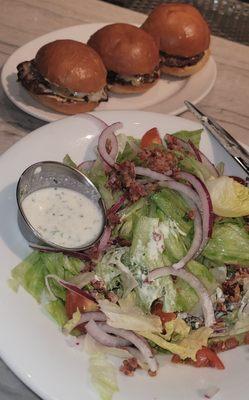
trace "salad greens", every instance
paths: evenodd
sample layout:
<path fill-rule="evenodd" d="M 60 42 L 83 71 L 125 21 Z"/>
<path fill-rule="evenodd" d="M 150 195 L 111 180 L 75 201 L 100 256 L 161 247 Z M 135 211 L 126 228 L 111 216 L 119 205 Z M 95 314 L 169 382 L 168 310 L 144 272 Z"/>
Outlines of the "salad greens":
<path fill-rule="evenodd" d="M 176 132 L 173 137 L 181 139 L 175 143 L 173 139 L 161 140 L 155 127 L 146 139 L 151 135 L 151 143 L 145 148 L 141 146 L 142 141 L 123 134 L 117 136 L 118 149 L 116 156 L 116 166 L 103 164 L 103 156 L 98 156 L 86 173 L 99 190 L 106 205 L 111 234 L 104 248 L 100 251 L 98 245 L 86 252 L 86 262 L 60 253 L 43 253 L 35 251 L 11 271 L 10 286 L 16 291 L 20 285 L 40 303 L 45 303 L 45 309 L 66 334 L 82 334 L 82 315 L 87 333 L 85 342 L 89 357 L 90 372 L 92 383 L 103 400 L 111 400 L 114 393 L 118 391 L 116 369 L 106 357 L 108 353 L 123 359 L 135 357 L 142 368 L 156 374 L 157 366 L 151 347 L 157 352 L 167 352 L 179 356 L 180 360 L 197 365 L 198 352 L 221 340 L 224 348 L 226 338 L 235 337 L 239 344 L 245 342 L 245 335 L 249 330 L 249 253 L 248 213 L 249 189 L 230 178 L 223 176 L 217 177 L 215 168 L 202 162 L 187 149 L 190 140 L 198 150 L 202 130 Z M 200 192 L 196 191 L 190 202 L 188 194 L 194 190 L 188 181 L 177 178 L 178 171 L 185 171 L 192 174 L 201 188 L 205 187 L 208 204 L 212 203 L 216 214 L 214 223 L 210 210 L 208 232 L 204 232 L 204 222 L 201 228 L 201 239 L 207 236 L 204 248 L 196 235 L 196 212 L 200 213 L 201 222 L 205 218 L 207 211 L 203 206 Z M 167 179 L 171 179 L 161 171 L 162 167 L 158 160 L 173 174 L 187 191 L 179 192 L 177 188 L 167 187 Z M 186 261 L 182 270 L 185 274 L 170 272 L 174 264 L 187 257 L 193 246 L 199 240 L 195 254 Z M 112 346 L 113 338 L 129 340 L 127 346 Z M 136 166 L 146 170 L 148 175 L 137 177 Z M 76 168 L 74 161 L 66 154 L 64 163 Z M 220 367 L 214 352 L 214 364 L 206 358 L 206 365 Z M 134 374 L 134 369 L 126 363 L 122 368 L 129 374 Z M 59 279 L 49 279 L 49 286 L 46 278 L 49 274 Z M 158 183 L 158 176 L 163 178 L 164 187 Z M 165 272 L 152 279 L 154 272 Z M 207 312 L 213 323 L 207 324 Z M 101 342 L 100 331 L 105 338 Z M 88 328 L 91 321 L 92 331 Z"/>

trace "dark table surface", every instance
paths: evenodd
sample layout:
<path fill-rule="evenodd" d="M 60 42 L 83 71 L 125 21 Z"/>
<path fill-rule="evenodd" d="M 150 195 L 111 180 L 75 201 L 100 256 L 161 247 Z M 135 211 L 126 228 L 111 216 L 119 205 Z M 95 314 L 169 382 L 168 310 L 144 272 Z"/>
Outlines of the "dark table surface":
<path fill-rule="evenodd" d="M 236 0 L 195 0 L 185 1 L 169 0 L 165 1 L 161 0 L 103 0 L 116 5 L 117 5 L 147 14 L 156 6 L 161 3 L 175 2 L 188 3 L 194 5 L 202 14 L 208 22 L 211 28 L 212 34 L 234 41 L 244 44 L 249 45 L 249 0 L 242 1 Z"/>

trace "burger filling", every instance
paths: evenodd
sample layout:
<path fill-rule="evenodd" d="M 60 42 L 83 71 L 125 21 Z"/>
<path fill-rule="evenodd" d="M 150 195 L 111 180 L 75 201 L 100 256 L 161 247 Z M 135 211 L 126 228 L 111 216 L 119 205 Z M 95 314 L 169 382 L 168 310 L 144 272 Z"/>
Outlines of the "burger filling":
<path fill-rule="evenodd" d="M 29 91 L 37 95 L 45 95 L 55 97 L 62 102 L 99 102 L 108 100 L 107 92 L 105 87 L 98 92 L 90 93 L 76 92 L 66 88 L 56 85 L 52 83 L 40 74 L 36 67 L 34 60 L 30 61 L 26 61 L 21 63 L 17 66 L 18 74 L 18 79 L 25 88 Z"/>
<path fill-rule="evenodd" d="M 130 76 L 123 75 L 119 75 L 119 74 L 113 71 L 109 71 L 107 76 L 107 80 L 108 84 L 112 85 L 114 84 L 127 85 L 131 85 L 137 87 L 147 83 L 152 83 L 156 81 L 159 77 L 160 76 L 159 67 L 156 67 L 152 73 L 150 74 L 138 74 Z"/>
<path fill-rule="evenodd" d="M 160 51 L 160 65 L 162 66 L 175 67 L 179 67 L 179 68 L 183 67 L 192 66 L 196 64 L 203 58 L 204 54 L 204 52 L 203 52 L 191 57 L 186 57 L 180 56 L 170 55 L 164 52 Z"/>

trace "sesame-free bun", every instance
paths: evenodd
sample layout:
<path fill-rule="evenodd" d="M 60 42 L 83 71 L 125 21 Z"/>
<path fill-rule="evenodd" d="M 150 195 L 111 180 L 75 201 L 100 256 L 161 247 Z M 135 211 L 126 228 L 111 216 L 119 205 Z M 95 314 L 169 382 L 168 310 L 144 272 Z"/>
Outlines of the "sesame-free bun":
<path fill-rule="evenodd" d="M 171 67 L 166 65 L 162 65 L 161 68 L 161 73 L 166 74 L 178 77 L 186 77 L 194 74 L 203 68 L 206 63 L 209 59 L 210 53 L 209 49 L 204 52 L 204 56 L 195 64 L 190 66 L 180 67 Z"/>
<path fill-rule="evenodd" d="M 106 69 L 99 55 L 90 47 L 80 42 L 66 39 L 67 40 L 57 40 L 47 44 L 40 48 L 37 53 L 35 59 L 36 68 L 41 74 L 45 78 L 52 83 L 61 87 L 74 91 L 86 93 L 90 93 L 97 92 L 103 88 L 106 84 Z"/>
<path fill-rule="evenodd" d="M 148 17 L 142 26 L 145 31 L 152 35 L 158 45 L 160 50 L 170 55 L 186 57 L 191 57 L 203 52 L 209 48 L 210 40 L 210 31 L 206 22 L 198 10 L 189 4 L 173 3 L 166 4 L 162 4 L 155 8 Z"/>
<path fill-rule="evenodd" d="M 88 41 L 88 45 L 90 46 L 99 54 L 103 61 L 107 70 L 116 72 L 120 75 L 126 75 L 131 76 L 139 74 L 151 74 L 159 63 L 159 50 L 154 40 L 148 33 L 141 29 L 132 25 L 123 23 L 117 23 L 105 26 L 94 33 Z"/>
<path fill-rule="evenodd" d="M 68 115 L 74 115 L 80 113 L 89 112 L 93 110 L 98 106 L 98 102 L 81 102 L 77 101 L 73 102 L 63 102 L 61 98 L 57 96 L 43 95 L 38 95 L 31 92 L 28 93 L 37 101 L 46 107 L 47 107 L 57 112 Z"/>
<path fill-rule="evenodd" d="M 121 94 L 137 94 L 146 92 L 148 90 L 154 86 L 157 82 L 157 80 L 151 83 L 145 83 L 138 86 L 136 86 L 129 84 L 124 85 L 116 83 L 112 84 L 113 85 L 108 85 L 109 90 L 114 93 Z"/>

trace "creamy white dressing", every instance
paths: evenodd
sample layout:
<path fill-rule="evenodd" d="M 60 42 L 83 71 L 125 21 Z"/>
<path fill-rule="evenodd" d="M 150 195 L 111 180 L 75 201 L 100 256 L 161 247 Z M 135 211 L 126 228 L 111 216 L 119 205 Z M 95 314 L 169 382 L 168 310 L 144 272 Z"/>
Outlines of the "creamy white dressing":
<path fill-rule="evenodd" d="M 49 241 L 55 244 L 70 248 L 79 247 L 96 240 L 101 231 L 103 222 L 103 216 L 99 208 L 89 199 L 83 194 L 67 188 L 59 187 L 48 187 L 36 191 L 28 195 L 22 202 L 22 207 L 25 214 L 30 223 L 39 233 L 45 241 Z"/>

